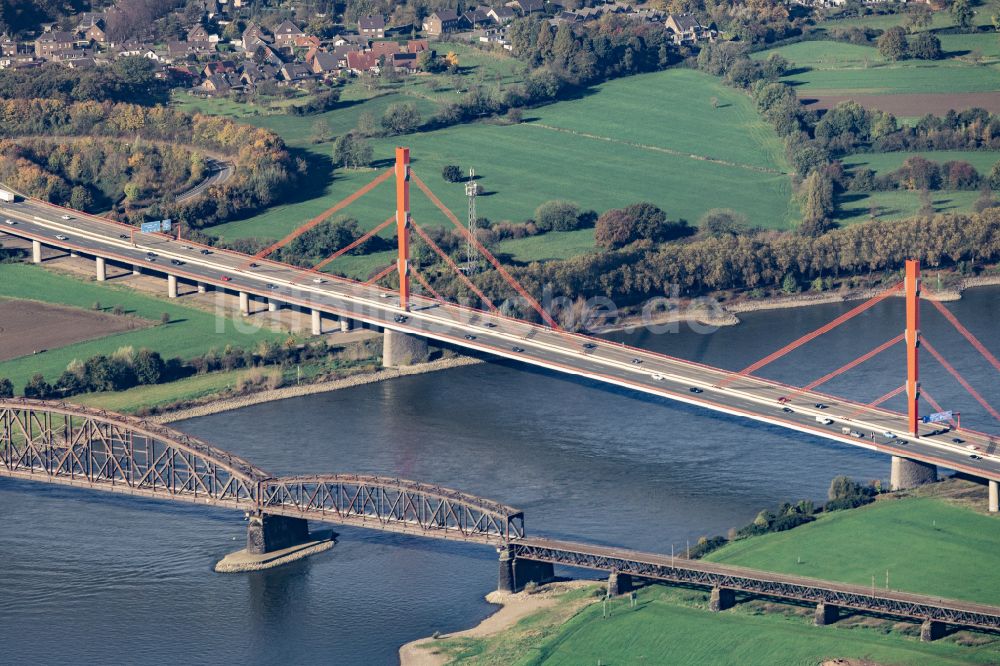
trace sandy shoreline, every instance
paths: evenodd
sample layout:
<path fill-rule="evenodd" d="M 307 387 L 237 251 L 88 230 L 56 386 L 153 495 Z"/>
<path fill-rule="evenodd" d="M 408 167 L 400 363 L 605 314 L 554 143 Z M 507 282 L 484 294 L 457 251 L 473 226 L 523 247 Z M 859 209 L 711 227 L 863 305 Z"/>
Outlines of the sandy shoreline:
<path fill-rule="evenodd" d="M 693 322 L 707 326 L 732 326 L 741 323 L 738 314 L 762 311 L 794 308 L 870 299 L 882 290 L 865 289 L 846 292 L 835 292 L 812 294 L 807 293 L 783 297 L 773 297 L 759 300 L 745 299 L 729 304 L 719 304 L 714 307 L 688 307 L 644 323 L 636 316 L 624 318 L 621 323 L 601 329 L 599 333 L 603 334 L 637 329 L 647 325 L 656 326 Z M 963 292 L 971 288 L 1000 285 L 1000 275 L 965 278 L 959 287 L 937 291 L 926 288 L 922 295 L 923 299 L 943 302 L 960 300 Z M 903 297 L 902 292 L 897 297 Z"/>
<path fill-rule="evenodd" d="M 466 630 L 438 636 L 419 639 L 403 645 L 399 650 L 400 666 L 444 666 L 448 660 L 446 656 L 435 652 L 433 644 L 438 640 L 457 637 L 480 638 L 496 635 L 518 623 L 522 619 L 539 611 L 555 606 L 558 602 L 558 597 L 566 591 L 595 584 L 594 580 L 570 580 L 545 584 L 540 591 L 530 594 L 523 592 L 515 594 L 493 591 L 486 596 L 487 602 L 501 606 L 498 610 L 487 617 L 476 626 Z M 593 600 L 580 600 L 579 606 L 583 606 Z"/>
<path fill-rule="evenodd" d="M 479 359 L 468 357 L 452 357 L 417 365 L 383 369 L 376 372 L 356 375 L 336 380 L 269 390 L 263 390 L 252 394 L 217 400 L 193 407 L 147 417 L 148 422 L 167 423 L 234 410 L 253 405 L 289 398 L 326 392 L 374 383 L 403 376 L 421 374 L 480 363 Z"/>

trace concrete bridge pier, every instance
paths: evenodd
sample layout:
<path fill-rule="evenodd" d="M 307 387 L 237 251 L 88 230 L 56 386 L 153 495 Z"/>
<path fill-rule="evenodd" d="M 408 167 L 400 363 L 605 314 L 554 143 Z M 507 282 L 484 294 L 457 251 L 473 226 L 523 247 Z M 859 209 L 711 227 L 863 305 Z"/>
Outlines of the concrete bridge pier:
<path fill-rule="evenodd" d="M 632 576 L 629 574 L 623 574 L 616 571 L 612 571 L 609 576 L 607 582 L 607 596 L 619 596 L 631 592 L 633 588 L 632 581 Z"/>
<path fill-rule="evenodd" d="M 322 315 L 320 311 L 314 309 L 311 313 L 311 329 L 312 335 L 322 335 Z"/>
<path fill-rule="evenodd" d="M 926 620 L 921 624 L 920 640 L 923 642 L 930 642 L 943 637 L 945 633 L 945 626 L 943 623 L 931 620 Z"/>
<path fill-rule="evenodd" d="M 340 327 L 341 332 L 347 332 L 353 329 L 353 322 L 352 320 L 341 317 L 339 321 Z"/>
<path fill-rule="evenodd" d="M 265 514 L 250 516 L 247 533 L 246 551 L 251 554 L 259 555 L 289 548 L 309 541 L 308 521 L 304 519 Z"/>
<path fill-rule="evenodd" d="M 835 605 L 822 602 L 817 604 L 814 616 L 814 626 L 825 626 L 833 623 L 837 621 L 839 614 L 839 608 Z"/>
<path fill-rule="evenodd" d="M 41 243 L 36 240 L 31 240 L 32 248 L 32 263 L 38 264 L 42 262 L 41 247 L 42 249 Z"/>
<path fill-rule="evenodd" d="M 1000 512 L 1000 482 L 993 480 L 988 480 L 988 510 L 993 513 Z"/>
<path fill-rule="evenodd" d="M 141 275 L 141 267 L 138 265 L 133 264 L 131 270 L 132 275 L 135 276 Z"/>
<path fill-rule="evenodd" d="M 206 293 L 207 291 L 207 287 L 205 283 L 199 282 L 197 284 L 197 293 L 202 294 Z"/>
<path fill-rule="evenodd" d="M 891 460 L 890 489 L 893 491 L 902 490 L 937 481 L 937 469 L 935 465 L 897 456 L 893 456 Z"/>
<path fill-rule="evenodd" d="M 554 579 L 554 567 L 552 563 L 521 559 L 516 558 L 508 548 L 500 548 L 499 554 L 498 591 L 512 593 L 520 591 L 530 582 L 538 584 L 548 582 Z"/>
<path fill-rule="evenodd" d="M 279 302 L 272 299 L 268 299 L 267 303 L 269 312 L 276 312 L 280 306 Z"/>
<path fill-rule="evenodd" d="M 173 275 L 167 275 L 168 285 L 168 298 L 177 298 L 178 294 L 178 284 L 177 277 Z"/>
<path fill-rule="evenodd" d="M 79 254 L 74 250 L 70 250 L 69 253 L 70 258 L 78 258 L 79 256 Z"/>
<path fill-rule="evenodd" d="M 429 349 L 427 341 L 423 338 L 389 329 L 385 329 L 383 337 L 383 367 L 389 367 L 410 365 L 427 362 L 429 358 Z"/>
<path fill-rule="evenodd" d="M 733 589 L 718 587 L 714 587 L 711 592 L 709 604 L 709 610 L 715 612 L 723 611 L 733 607 L 735 604 L 735 592 Z"/>
<path fill-rule="evenodd" d="M 244 315 L 250 315 L 250 306 L 249 293 L 240 291 L 239 294 L 239 302 L 240 312 Z"/>
<path fill-rule="evenodd" d="M 106 271 L 106 262 L 104 258 L 100 257 L 96 257 L 96 281 L 106 281 L 107 274 Z"/>

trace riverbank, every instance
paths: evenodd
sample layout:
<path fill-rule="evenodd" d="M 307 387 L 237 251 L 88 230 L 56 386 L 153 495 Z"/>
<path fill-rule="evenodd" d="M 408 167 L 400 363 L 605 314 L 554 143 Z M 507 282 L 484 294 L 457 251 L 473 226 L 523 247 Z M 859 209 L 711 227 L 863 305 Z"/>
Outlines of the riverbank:
<path fill-rule="evenodd" d="M 574 597 L 565 593 L 504 621 L 498 617 L 507 607 L 472 630 L 411 642 L 399 650 L 402 666 L 442 666 L 446 664 L 590 664 L 659 663 L 682 664 L 733 663 L 736 654 L 740 664 L 767 666 L 818 663 L 995 664 L 1000 658 L 1000 640 L 990 635 L 959 629 L 932 643 L 921 643 L 919 622 L 843 612 L 835 623 L 821 627 L 813 626 L 814 608 L 748 597 L 726 612 L 710 612 L 708 591 L 651 584 L 639 588 L 634 605 L 626 595 L 598 604 L 603 587 L 591 581 L 576 581 L 590 595 Z M 863 507 L 821 515 L 817 521 L 789 530 L 739 540 L 708 556 L 708 560 L 824 579 L 868 585 L 874 574 L 882 581 L 889 571 L 891 589 L 997 604 L 996 571 L 1000 570 L 1000 535 L 995 528 L 997 517 L 985 511 L 982 486 L 956 478 L 892 495 Z"/>
<path fill-rule="evenodd" d="M 762 311 L 787 309 L 853 301 L 867 300 L 877 295 L 882 290 L 870 289 L 860 289 L 847 291 L 813 292 L 784 296 L 774 296 L 758 299 L 739 297 L 729 303 L 721 303 L 717 301 L 696 300 L 666 314 L 653 317 L 646 321 L 640 316 L 623 317 L 617 324 L 601 328 L 600 334 L 629 331 L 646 326 L 668 326 L 673 324 L 690 323 L 713 327 L 734 326 L 740 323 L 739 314 Z M 925 283 L 922 296 L 925 300 L 944 302 L 960 300 L 964 291 L 974 288 L 993 286 L 1000 286 L 1000 274 L 964 278 L 958 286 L 936 290 Z M 902 292 L 895 297 L 904 297 Z"/>
<path fill-rule="evenodd" d="M 147 417 L 147 420 L 157 423 L 167 423 L 220 413 L 262 403 L 349 388 L 383 381 L 403 376 L 422 374 L 480 363 L 479 359 L 467 357 L 450 357 L 426 363 L 395 368 L 388 368 L 370 373 L 354 375 L 339 379 L 310 384 L 272 389 L 264 389 L 251 394 L 215 400 L 191 407 Z"/>
<path fill-rule="evenodd" d="M 413 641 L 402 646 L 399 651 L 400 666 L 443 666 L 453 660 L 462 657 L 463 646 L 468 642 L 484 640 L 510 631 L 525 619 L 536 615 L 536 622 L 531 623 L 531 633 L 543 632 L 547 628 L 553 629 L 599 598 L 592 593 L 601 589 L 592 581 L 572 580 L 545 584 L 532 593 L 524 592 L 513 594 L 494 591 L 485 596 L 489 603 L 499 605 L 500 609 L 486 618 L 476 626 L 466 630 Z"/>

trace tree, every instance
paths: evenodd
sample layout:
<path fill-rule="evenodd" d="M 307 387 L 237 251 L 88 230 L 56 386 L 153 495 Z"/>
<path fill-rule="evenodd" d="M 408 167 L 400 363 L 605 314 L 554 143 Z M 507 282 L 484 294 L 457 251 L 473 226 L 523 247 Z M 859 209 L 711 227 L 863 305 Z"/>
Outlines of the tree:
<path fill-rule="evenodd" d="M 463 174 L 461 168 L 457 165 L 445 165 L 442 170 L 442 176 L 445 181 L 452 183 L 461 182 L 463 179 Z"/>
<path fill-rule="evenodd" d="M 940 60 L 943 56 L 940 41 L 934 34 L 927 32 L 921 32 L 909 40 L 909 53 L 911 57 L 924 60 Z"/>
<path fill-rule="evenodd" d="M 420 114 L 416 107 L 413 103 L 403 103 L 390 105 L 383 114 L 381 121 L 382 127 L 390 134 L 405 134 L 415 131 L 419 126 L 421 122 Z"/>
<path fill-rule="evenodd" d="M 358 116 L 357 127 L 357 133 L 363 136 L 373 136 L 378 133 L 379 129 L 374 116 L 370 111 L 364 111 Z"/>
<path fill-rule="evenodd" d="M 782 291 L 787 294 L 794 294 L 799 292 L 799 285 L 793 273 L 789 272 L 784 278 L 782 282 Z"/>
<path fill-rule="evenodd" d="M 552 200 L 539 205 L 534 214 L 535 224 L 540 231 L 564 231 L 573 230 L 579 227 L 580 219 L 580 209 L 575 203 L 558 200 Z"/>
<path fill-rule="evenodd" d="M 893 26 L 886 30 L 877 40 L 877 47 L 881 55 L 887 59 L 895 61 L 905 59 L 908 54 L 908 44 L 905 30 L 899 26 Z"/>
<path fill-rule="evenodd" d="M 161 381 L 165 368 L 165 364 L 159 353 L 145 349 L 141 349 L 136 356 L 133 365 L 136 378 L 139 384 L 156 384 Z"/>
<path fill-rule="evenodd" d="M 88 211 L 93 204 L 93 199 L 88 189 L 82 186 L 74 186 L 72 189 L 69 203 L 71 208 L 83 211 Z"/>
<path fill-rule="evenodd" d="M 45 381 L 42 373 L 35 373 L 26 385 L 24 389 L 24 395 L 26 398 L 47 399 L 53 396 L 53 389 L 51 385 Z"/>
<path fill-rule="evenodd" d="M 907 18 L 905 24 L 911 33 L 915 33 L 926 27 L 930 26 L 933 18 L 933 12 L 928 4 L 921 2 L 911 2 L 906 5 Z"/>
<path fill-rule="evenodd" d="M 800 196 L 803 215 L 803 219 L 799 230 L 803 235 L 817 237 L 831 228 L 831 217 L 834 211 L 833 188 L 831 178 L 818 171 L 812 171 L 803 183 L 800 189 Z"/>
<path fill-rule="evenodd" d="M 0 399 L 10 398 L 14 397 L 13 385 L 10 379 L 6 378 L 0 378 Z"/>
<path fill-rule="evenodd" d="M 966 31 L 972 29 L 974 18 L 974 11 L 971 6 L 969 0 L 954 0 L 950 8 L 950 12 L 953 18 L 960 29 Z"/>
<path fill-rule="evenodd" d="M 336 166 L 355 168 L 368 166 L 371 162 L 373 157 L 373 150 L 367 141 L 352 131 L 337 138 L 333 145 L 333 161 Z"/>
<path fill-rule="evenodd" d="M 711 237 L 737 236 L 747 232 L 749 225 L 747 216 L 731 209 L 719 208 L 713 208 L 706 212 L 698 222 L 699 231 L 703 235 Z"/>
<path fill-rule="evenodd" d="M 619 209 L 613 209 L 606 212 L 598 218 L 595 230 L 595 239 L 597 244 L 608 249 L 615 249 L 643 239 L 659 242 L 670 241 L 690 234 L 691 230 L 685 220 L 668 221 L 663 210 L 650 203 L 642 202 Z"/>

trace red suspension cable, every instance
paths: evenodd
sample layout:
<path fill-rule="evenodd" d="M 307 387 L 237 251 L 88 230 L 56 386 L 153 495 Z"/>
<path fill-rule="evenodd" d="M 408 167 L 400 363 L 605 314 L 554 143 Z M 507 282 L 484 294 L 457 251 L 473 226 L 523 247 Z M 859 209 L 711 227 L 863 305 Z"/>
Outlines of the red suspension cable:
<path fill-rule="evenodd" d="M 854 368 L 893 346 L 904 339 L 904 334 L 901 334 L 896 337 L 882 344 L 863 355 L 826 375 L 803 387 L 802 391 L 809 391 L 843 373 Z"/>
<path fill-rule="evenodd" d="M 849 414 L 848 419 L 853 418 L 864 412 L 866 408 L 876 407 L 880 405 L 902 393 L 907 389 L 905 384 L 889 392 L 863 407 L 857 409 Z"/>
<path fill-rule="evenodd" d="M 929 301 L 972 345 L 994 368 L 1000 371 L 1000 361 L 967 329 L 963 326 L 953 314 L 938 301 Z"/>
<path fill-rule="evenodd" d="M 254 258 L 261 259 L 290 242 L 302 234 L 318 225 L 331 215 L 341 210 L 366 194 L 393 175 L 394 171 L 390 168 L 372 181 L 311 220 L 290 233 L 280 240 L 257 253 Z"/>
<path fill-rule="evenodd" d="M 735 380 L 738 376 L 751 374 L 763 367 L 803 345 L 826 333 L 869 309 L 902 288 L 904 284 L 901 282 L 836 318 L 827 324 L 801 337 L 728 378 L 724 380 L 724 384 Z"/>
<path fill-rule="evenodd" d="M 389 266 L 368 280 L 363 284 L 367 285 L 373 285 L 396 269 L 396 264 L 394 263 Z"/>
<path fill-rule="evenodd" d="M 377 234 L 395 221 L 395 217 L 391 217 L 376 227 L 348 245 L 339 250 L 313 267 L 314 272 L 321 269 L 339 257 L 359 246 Z"/>
<path fill-rule="evenodd" d="M 988 412 L 1000 422 L 1000 413 L 989 404 L 958 372 L 927 340 L 925 336 L 921 340 L 921 346 L 927 349 L 931 354 L 966 390 Z"/>
<path fill-rule="evenodd" d="M 453 269 L 466 286 L 476 294 L 490 309 L 493 313 L 498 313 L 499 311 L 489 298 L 465 275 L 455 263 L 426 233 L 421 227 L 411 220 L 411 226 L 423 240 L 433 250 Z"/>
<path fill-rule="evenodd" d="M 422 180 L 411 170 L 411 177 L 418 187 L 435 205 L 478 250 L 493 266 L 505 281 L 517 291 L 542 318 L 550 327 L 556 330 L 562 329 L 546 310 L 513 278 L 488 249 L 480 243 L 443 203 L 439 200 Z"/>

